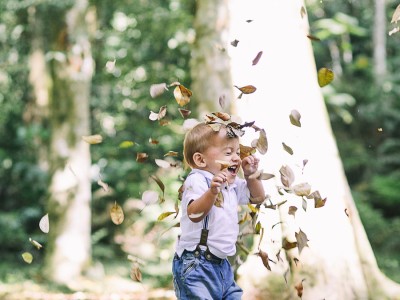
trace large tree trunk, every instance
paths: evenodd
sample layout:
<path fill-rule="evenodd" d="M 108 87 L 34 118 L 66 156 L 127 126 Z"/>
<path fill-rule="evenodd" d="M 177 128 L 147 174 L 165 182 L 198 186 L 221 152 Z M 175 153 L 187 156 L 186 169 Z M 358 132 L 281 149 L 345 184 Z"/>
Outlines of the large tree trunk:
<path fill-rule="evenodd" d="M 384 277 L 379 270 L 372 250 L 359 217 L 345 176 L 316 75 L 316 68 L 310 40 L 306 37 L 308 33 L 308 22 L 307 15 L 301 12 L 305 4 L 301 0 L 263 1 L 254 0 L 245 2 L 235 0 L 232 9 L 232 37 L 241 41 L 242 46 L 231 50 L 233 64 L 232 69 L 234 81 L 236 85 L 254 84 L 258 91 L 237 101 L 237 112 L 246 121 L 255 120 L 258 125 L 266 130 L 270 147 L 269 151 L 262 160 L 262 166 L 265 171 L 276 174 L 276 183 L 266 183 L 267 190 L 275 203 L 281 200 L 289 201 L 280 207 L 280 213 L 268 210 L 259 215 L 268 236 L 260 245 L 272 259 L 281 248 L 282 237 L 295 242 L 295 233 L 301 229 L 308 237 L 308 246 L 300 253 L 295 249 L 286 252 L 287 260 L 272 266 L 272 272 L 263 271 L 264 276 L 260 276 L 260 259 L 252 256 L 240 271 L 243 275 L 241 279 L 247 293 L 251 292 L 253 284 L 264 285 L 270 297 L 296 298 L 296 291 L 293 287 L 305 279 L 303 299 L 393 299 L 400 296 L 399 287 Z M 302 210 L 302 200 L 290 195 L 280 196 L 276 191 L 276 185 L 281 185 L 279 171 L 282 165 L 289 165 L 294 171 L 297 177 L 295 183 L 308 182 L 312 187 L 312 191 L 318 190 L 323 198 L 328 198 L 323 208 L 314 208 L 314 202 L 309 200 L 307 211 Z M 291 275 L 286 290 L 273 295 L 278 278 L 284 283 L 283 272 L 290 267 Z M 300 128 L 290 124 L 289 115 L 294 108 L 302 115 Z M 259 51 L 263 51 L 263 57 L 255 67 L 249 62 Z M 290 204 L 299 207 L 294 217 L 287 214 Z M 289 145 L 295 151 L 292 156 L 283 150 L 282 143 Z M 249 24 L 244 23 L 246 18 L 255 20 Z M 279 226 L 271 226 L 279 221 L 284 223 Z M 308 161 L 303 170 L 303 159 Z M 294 263 L 293 258 L 299 259 L 298 264 Z"/>
<path fill-rule="evenodd" d="M 245 264 L 239 268 L 239 281 L 245 291 L 244 299 L 298 299 L 294 286 L 304 281 L 303 299 L 395 299 L 400 296 L 399 287 L 384 277 L 378 268 L 374 256 L 353 201 L 330 125 L 320 88 L 317 83 L 315 62 L 310 41 L 307 37 L 308 31 L 307 15 L 300 0 L 260 0 L 244 1 L 231 1 L 232 20 L 229 41 L 239 40 L 237 47 L 229 46 L 229 53 L 232 60 L 233 83 L 239 87 L 251 84 L 257 87 L 257 92 L 233 100 L 238 115 L 245 121 L 255 121 L 258 126 L 266 130 L 269 143 L 268 153 L 261 158 L 263 171 L 276 174 L 276 180 L 265 181 L 265 186 L 273 203 L 289 200 L 277 210 L 262 209 L 258 217 L 266 231 L 260 247 L 277 263 L 271 263 L 272 272 L 266 270 L 258 256 L 250 255 Z M 312 187 L 312 191 L 318 190 L 327 201 L 323 208 L 314 208 L 314 202 L 308 199 L 306 212 L 302 207 L 302 200 L 290 193 L 282 197 L 277 191 L 277 185 L 281 186 L 279 170 L 284 165 L 291 167 L 297 177 L 295 183 L 308 182 Z M 200 63 L 208 60 L 209 49 L 196 53 L 196 58 L 193 62 L 193 94 L 203 101 L 203 91 L 214 90 L 216 95 L 221 90 L 220 81 L 216 85 L 211 79 L 216 70 L 205 68 L 211 75 L 197 73 L 203 67 Z M 300 229 L 308 236 L 308 246 L 299 253 L 297 248 L 287 251 L 285 257 L 281 244 L 283 237 L 293 242 Z M 208 28 L 197 31 L 197 39 L 204 43 L 213 41 L 210 31 L 215 30 L 215 17 L 210 19 L 211 15 L 200 15 L 201 10 L 197 10 L 197 19 L 204 19 L 203 24 L 209 24 Z M 290 125 L 289 116 L 293 109 L 300 111 L 302 127 Z M 258 137 L 256 132 L 247 131 L 242 142 L 249 145 L 251 140 Z M 290 205 L 298 207 L 295 217 L 287 213 Z M 224 2 L 206 0 L 208 7 L 212 1 L 217 11 Z M 260 51 L 264 51 L 257 65 L 252 65 L 252 61 Z M 282 147 L 283 142 L 295 151 L 291 156 Z M 215 105 L 206 108 L 208 112 L 220 109 Z M 276 254 L 280 251 L 282 260 L 277 261 Z M 226 69 L 223 73 L 229 73 L 229 66 L 225 65 Z M 303 160 L 308 161 L 303 170 Z M 284 275 L 288 269 L 289 275 Z"/>
<path fill-rule="evenodd" d="M 67 284 L 77 280 L 84 269 L 90 263 L 91 255 L 91 244 L 90 240 L 91 224 L 91 217 L 90 204 L 91 194 L 90 167 L 91 163 L 89 145 L 82 140 L 82 136 L 90 134 L 89 111 L 90 88 L 93 71 L 93 64 L 88 33 L 87 14 L 88 4 L 86 0 L 76 0 L 73 6 L 65 12 L 58 10 L 59 18 L 52 15 L 41 16 L 51 19 L 52 27 L 57 32 L 48 42 L 51 50 L 47 52 L 48 64 L 46 69 L 42 68 L 42 79 L 48 78 L 47 95 L 42 95 L 46 84 L 36 80 L 37 98 L 41 97 L 48 109 L 50 137 L 48 162 L 51 179 L 49 187 L 49 196 L 47 206 L 50 222 L 49 240 L 46 245 L 45 270 L 46 278 L 62 284 Z M 39 49 L 32 54 L 32 65 L 37 64 L 43 68 Z"/>
<path fill-rule="evenodd" d="M 191 87 L 194 92 L 193 97 L 199 112 L 210 112 L 215 111 L 221 102 L 224 107 L 228 109 L 232 103 L 233 95 L 231 75 L 227 67 L 230 62 L 227 52 L 228 43 L 229 15 L 228 0 L 203 0 L 196 2 L 196 12 L 194 26 L 196 29 L 196 39 L 192 50 L 191 69 L 192 78 L 194 79 Z"/>

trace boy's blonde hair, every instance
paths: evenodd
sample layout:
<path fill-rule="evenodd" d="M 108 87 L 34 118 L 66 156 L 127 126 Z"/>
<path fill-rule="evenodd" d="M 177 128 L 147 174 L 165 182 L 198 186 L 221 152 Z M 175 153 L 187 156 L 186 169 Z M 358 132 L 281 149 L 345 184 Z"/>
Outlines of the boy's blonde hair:
<path fill-rule="evenodd" d="M 187 132 L 185 136 L 183 148 L 184 160 L 185 164 L 195 169 L 196 165 L 193 159 L 193 155 L 197 152 L 203 153 L 211 144 L 214 136 L 219 134 L 218 132 L 213 130 L 211 126 L 205 123 L 199 123 Z M 226 126 L 222 124 L 220 130 L 226 130 Z"/>

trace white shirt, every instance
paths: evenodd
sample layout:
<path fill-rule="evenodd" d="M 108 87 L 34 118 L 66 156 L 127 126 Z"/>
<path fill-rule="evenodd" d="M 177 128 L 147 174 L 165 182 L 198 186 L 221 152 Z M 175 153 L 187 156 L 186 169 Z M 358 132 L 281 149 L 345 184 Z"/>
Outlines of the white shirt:
<path fill-rule="evenodd" d="M 238 205 L 244 205 L 249 203 L 250 193 L 245 179 L 236 178 L 234 183 L 227 186 L 221 189 L 223 197 L 223 207 L 218 207 L 214 205 L 208 213 L 208 230 L 209 230 L 207 242 L 210 251 L 215 255 L 222 259 L 235 254 L 237 237 L 239 233 L 238 214 Z M 202 229 L 203 229 L 205 218 L 201 222 L 195 223 L 190 220 L 187 213 L 187 208 L 190 201 L 195 200 L 202 196 L 209 188 L 207 181 L 208 178 L 210 183 L 214 175 L 207 171 L 193 169 L 184 182 L 184 189 L 182 197 L 182 214 L 180 223 L 181 231 L 181 236 L 177 243 L 176 250 L 177 254 L 181 256 L 184 250 L 193 251 L 199 243 Z"/>

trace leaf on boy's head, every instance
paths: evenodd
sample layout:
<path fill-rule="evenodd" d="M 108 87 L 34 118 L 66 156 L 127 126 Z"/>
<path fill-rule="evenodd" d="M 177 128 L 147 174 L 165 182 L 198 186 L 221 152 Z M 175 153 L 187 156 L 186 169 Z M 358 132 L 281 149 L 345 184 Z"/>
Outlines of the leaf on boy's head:
<path fill-rule="evenodd" d="M 220 119 L 224 121 L 228 121 L 232 118 L 231 117 L 228 113 L 220 112 L 213 112 L 212 114 L 219 118 Z"/>
<path fill-rule="evenodd" d="M 219 132 L 219 131 L 221 128 L 222 124 L 218 123 L 210 123 L 207 125 L 211 127 L 213 131 L 218 132 Z"/>

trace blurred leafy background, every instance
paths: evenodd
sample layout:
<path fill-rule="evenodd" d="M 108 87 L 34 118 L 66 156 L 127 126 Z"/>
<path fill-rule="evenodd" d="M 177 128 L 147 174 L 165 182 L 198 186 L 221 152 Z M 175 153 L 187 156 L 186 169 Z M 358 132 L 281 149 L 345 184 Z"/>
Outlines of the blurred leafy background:
<path fill-rule="evenodd" d="M 150 111 L 158 111 L 159 107 L 173 100 L 170 92 L 154 100 L 149 96 L 149 88 L 152 83 L 179 81 L 189 88 L 191 83 L 189 63 L 194 35 L 192 23 L 195 11 L 195 0 L 114 1 L 93 0 L 89 3 L 96 9 L 98 24 L 91 47 L 97 70 L 93 80 L 90 107 L 92 133 L 103 133 L 104 142 L 91 147 L 93 177 L 92 192 L 92 233 L 93 259 L 106 270 L 110 268 L 122 276 L 129 277 L 129 268 L 116 268 L 126 262 L 127 253 L 142 258 L 147 262 L 142 272 L 149 284 L 155 287 L 171 286 L 170 263 L 176 232 L 169 229 L 176 221 L 156 222 L 160 213 L 174 210 L 181 173 L 177 171 L 160 171 L 154 160 L 172 149 L 182 153 L 181 118 L 177 109 L 168 111 L 170 126 L 156 126 L 148 117 Z M 327 107 L 346 173 L 357 206 L 380 267 L 389 277 L 400 283 L 400 196 L 400 78 L 396 71 L 400 62 L 397 45 L 399 36 L 393 35 L 387 39 L 387 63 L 389 75 L 376 82 L 373 75 L 373 57 L 374 7 L 371 1 L 310 1 L 306 3 L 311 33 L 323 41 L 313 44 L 317 66 L 330 66 L 337 76 L 334 82 L 323 90 Z M 29 26 L 29 8 L 33 5 L 47 15 L 48 29 L 51 35 L 51 18 L 56 18 L 63 7 L 71 5 L 71 1 L 41 0 L 1 0 L 0 5 L 0 195 L 2 208 L 0 212 L 0 281 L 7 283 L 20 281 L 27 277 L 42 281 L 40 270 L 41 253 L 37 253 L 36 262 L 28 267 L 21 258 L 21 252 L 34 249 L 27 241 L 30 237 L 45 245 L 45 239 L 38 229 L 38 221 L 45 212 L 48 175 L 38 163 L 36 155 L 38 137 L 45 142 L 49 135 L 48 128 L 31 121 L 29 114 L 32 93 L 29 81 L 28 62 L 32 32 Z M 158 188 L 151 175 L 158 175 L 166 185 L 165 202 L 161 206 L 144 207 L 140 199 L 143 191 Z M 109 209 L 115 200 L 124 207 L 126 221 L 117 228 L 109 219 Z M 104 194 L 97 183 L 99 173 L 111 189 L 111 193 Z M 386 1 L 388 23 L 397 5 L 396 1 Z M 137 152 L 146 152 L 151 159 L 141 164 L 136 162 Z M 188 108 L 196 115 L 196 102 Z M 132 141 L 133 145 L 125 148 L 123 141 Z M 149 142 L 149 138 L 160 141 L 157 146 Z M 115 61 L 111 69 L 106 66 Z"/>

